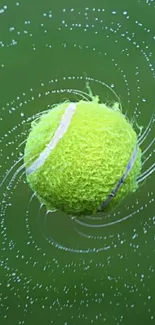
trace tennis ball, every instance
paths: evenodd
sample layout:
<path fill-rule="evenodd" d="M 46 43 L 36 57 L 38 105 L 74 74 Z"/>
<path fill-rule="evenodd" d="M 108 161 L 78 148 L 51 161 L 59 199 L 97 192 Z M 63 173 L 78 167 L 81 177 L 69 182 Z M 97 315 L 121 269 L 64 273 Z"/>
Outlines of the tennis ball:
<path fill-rule="evenodd" d="M 141 151 L 137 143 L 137 136 L 132 126 L 120 110 L 117 103 L 111 107 L 99 102 L 97 98 L 93 98 L 92 101 L 67 102 L 61 103 L 42 115 L 32 123 L 32 127 L 25 146 L 24 159 L 26 170 L 26 175 L 28 183 L 37 196 L 41 203 L 45 204 L 48 210 L 55 208 L 61 210 L 70 215 L 81 216 L 94 214 L 100 210 L 107 211 L 112 209 L 118 204 L 130 193 L 136 191 L 138 185 L 136 180 L 141 170 Z"/>

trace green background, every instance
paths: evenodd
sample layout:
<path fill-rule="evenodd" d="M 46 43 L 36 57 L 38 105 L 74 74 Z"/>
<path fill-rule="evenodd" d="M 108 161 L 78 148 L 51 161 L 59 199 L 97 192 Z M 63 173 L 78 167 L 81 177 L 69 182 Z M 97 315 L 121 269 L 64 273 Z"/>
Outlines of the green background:
<path fill-rule="evenodd" d="M 63 325 L 108 324 L 106 325 L 155 324 L 155 205 L 154 174 L 152 173 L 133 196 L 129 197 L 112 215 L 105 215 L 103 221 L 97 220 L 96 223 L 101 224 L 115 221 L 114 225 L 94 228 L 81 226 L 60 212 L 46 214 L 44 207 L 40 207 L 38 200 L 34 198 L 26 183 L 23 171 L 16 173 L 23 160 L 13 166 L 23 154 L 24 143 L 34 115 L 46 109 L 51 105 L 66 99 L 79 99 L 78 95 L 71 94 L 69 88 L 87 91 L 85 80 L 89 79 L 92 92 L 100 96 L 101 101 L 112 102 L 117 99 L 102 83 L 111 86 L 120 98 L 124 112 L 132 122 L 138 132 L 137 124 L 145 130 L 154 113 L 155 59 L 155 36 L 154 25 L 155 5 L 154 1 L 117 1 L 96 1 L 66 1 L 32 0 L 22 1 L 6 0 L 0 7 L 0 151 L 0 214 L 1 218 L 0 243 L 0 324 L 14 325 L 18 324 L 31 325 L 47 324 Z M 143 173 L 155 162 L 154 126 L 153 122 L 142 146 L 143 151 L 148 148 L 143 158 L 146 162 L 143 167 Z M 127 218 L 123 222 L 117 223 L 120 218 Z"/>

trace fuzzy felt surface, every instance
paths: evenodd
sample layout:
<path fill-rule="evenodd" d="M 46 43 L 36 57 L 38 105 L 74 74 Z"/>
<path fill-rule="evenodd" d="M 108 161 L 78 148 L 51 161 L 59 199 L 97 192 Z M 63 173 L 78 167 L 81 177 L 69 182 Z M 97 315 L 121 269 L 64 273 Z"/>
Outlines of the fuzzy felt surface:
<path fill-rule="evenodd" d="M 61 210 L 70 215 L 78 215 L 78 216 L 95 214 L 98 208 L 107 198 L 119 181 L 125 171 L 130 160 L 137 141 L 137 135 L 129 122 L 119 109 L 113 109 L 95 101 L 80 101 L 76 103 L 76 110 L 67 131 L 49 155 L 43 165 L 31 174 L 27 176 L 27 180 L 31 188 L 37 195 L 40 201 L 46 205 L 48 209 L 56 208 Z M 63 103 L 50 110 L 47 114 L 43 114 L 39 121 L 33 122 L 31 131 L 28 137 L 25 149 L 25 162 L 26 168 L 30 166 L 49 143 L 54 135 L 59 125 L 68 103 Z M 141 151 L 139 147 L 135 162 L 124 183 L 109 204 L 106 210 L 110 210 L 118 204 L 130 193 L 136 191 L 138 186 L 136 181 L 141 169 Z"/>

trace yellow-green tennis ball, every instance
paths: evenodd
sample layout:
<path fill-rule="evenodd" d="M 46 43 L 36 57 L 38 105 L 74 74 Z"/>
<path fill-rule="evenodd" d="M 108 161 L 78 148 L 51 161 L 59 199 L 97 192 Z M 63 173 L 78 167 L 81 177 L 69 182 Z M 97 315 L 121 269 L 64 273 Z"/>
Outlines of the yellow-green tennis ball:
<path fill-rule="evenodd" d="M 45 204 L 48 210 L 55 208 L 61 210 L 70 215 L 90 215 L 95 213 L 101 208 L 106 211 L 111 209 L 130 193 L 135 191 L 138 187 L 136 179 L 140 172 L 141 168 L 141 151 L 137 144 L 137 135 L 129 122 L 116 105 L 112 107 L 108 107 L 104 104 L 100 104 L 97 100 L 93 99 L 93 101 L 81 101 L 74 103 L 66 102 L 56 106 L 43 115 L 37 120 L 32 123 L 32 128 L 26 143 L 24 158 L 26 169 L 27 180 L 33 190 L 41 202 Z"/>

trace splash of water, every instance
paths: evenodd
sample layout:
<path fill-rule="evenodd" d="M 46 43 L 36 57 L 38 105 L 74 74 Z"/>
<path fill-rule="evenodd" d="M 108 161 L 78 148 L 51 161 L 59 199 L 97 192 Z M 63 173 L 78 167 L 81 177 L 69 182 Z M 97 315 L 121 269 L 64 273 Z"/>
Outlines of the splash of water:
<path fill-rule="evenodd" d="M 147 24 L 141 8 L 142 1 L 137 1 L 135 5 L 136 15 L 129 6 L 116 8 L 116 5 L 101 7 L 86 7 L 80 6 L 59 8 L 53 7 L 49 9 L 46 2 L 40 5 L 35 14 L 31 4 L 23 4 L 19 2 L 13 2 L 0 8 L 4 32 L 0 42 L 0 49 L 2 53 L 0 60 L 1 96 L 0 123 L 0 176 L 1 254 L 0 265 L 7 277 L 6 290 L 12 289 L 12 296 L 16 297 L 19 306 L 17 310 L 23 310 L 23 316 L 18 318 L 17 324 L 24 324 L 32 307 L 39 301 L 44 313 L 49 305 L 49 293 L 52 289 L 54 293 L 51 310 L 58 304 L 57 308 L 61 315 L 61 308 L 65 310 L 70 307 L 69 319 L 72 325 L 74 321 L 71 315 L 73 310 L 77 303 L 76 299 L 63 302 L 59 297 L 61 289 L 56 282 L 55 272 L 61 269 L 67 282 L 67 269 L 80 270 L 82 276 L 90 270 L 92 263 L 91 254 L 104 252 L 104 262 L 97 261 L 97 268 L 101 269 L 112 284 L 112 290 L 109 284 L 109 292 L 121 295 L 121 289 L 115 290 L 120 280 L 119 275 L 109 277 L 110 268 L 114 267 L 115 253 L 116 250 L 120 263 L 123 258 L 126 262 L 131 254 L 139 254 L 139 247 L 144 250 L 151 245 L 153 240 L 152 231 L 155 222 L 154 209 L 154 202 L 155 194 L 154 187 L 155 153 L 154 128 L 154 96 L 153 92 L 155 83 L 154 49 L 155 37 L 151 17 Z M 96 218 L 88 217 L 83 220 L 74 218 L 70 218 L 56 211 L 45 211 L 44 206 L 40 206 L 36 198 L 29 190 L 25 180 L 25 173 L 23 169 L 23 150 L 30 127 L 31 122 L 56 103 L 69 99 L 74 101 L 86 96 L 86 81 L 103 102 L 111 103 L 116 100 L 115 93 L 121 100 L 123 113 L 131 120 L 134 128 L 139 130 L 139 126 L 144 126 L 139 135 L 139 143 L 143 152 L 143 170 L 139 179 L 140 189 L 135 195 L 127 199 L 113 214 L 100 215 Z M 96 324 L 102 321 L 117 320 L 118 325 L 122 323 L 122 316 L 118 311 L 119 305 L 112 317 L 108 312 L 97 312 L 94 317 L 78 309 L 78 321 L 91 321 Z M 78 253 L 77 261 L 72 262 L 72 256 L 60 266 L 59 257 L 55 258 L 55 246 L 58 250 L 73 253 Z M 148 304 L 152 298 L 146 298 L 145 310 L 147 315 L 148 323 L 154 320 L 153 308 Z M 153 1 L 142 2 L 147 13 L 150 18 L 155 9 Z M 10 307 L 7 292 L 3 312 L 3 322 L 7 321 Z M 33 289 L 40 291 L 43 287 L 47 299 L 40 300 L 32 294 Z M 92 303 L 104 301 L 104 290 L 98 290 L 96 298 L 92 297 Z M 20 302 L 20 282 L 25 293 L 28 292 L 23 309 Z M 88 291 L 89 299 L 91 295 L 91 288 L 81 281 L 81 287 L 82 292 Z M 84 253 L 89 253 L 90 259 L 86 263 L 80 256 Z M 126 297 L 137 289 L 136 284 L 134 290 L 129 286 L 127 290 Z M 139 270 L 140 280 L 145 288 L 144 278 Z M 47 279 L 52 276 L 53 284 L 49 284 Z M 154 272 L 154 268 L 150 261 L 150 272 Z M 63 289 L 66 294 L 69 289 L 69 284 Z M 5 301 L 5 293 L 1 292 L 2 301 Z M 73 286 L 73 293 L 79 292 L 77 288 Z M 48 324 L 54 324 L 54 320 L 49 319 Z M 37 272 L 39 281 L 34 281 Z M 105 281 L 102 278 L 97 288 Z M 151 297 L 149 288 L 146 296 Z M 134 308 L 132 301 L 129 307 Z M 128 257 L 124 250 L 128 249 Z M 80 299 L 79 306 L 83 305 Z"/>

